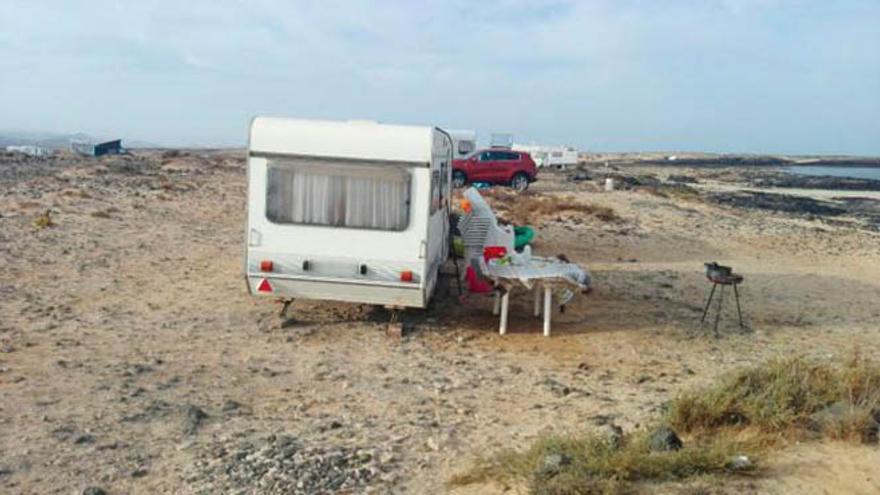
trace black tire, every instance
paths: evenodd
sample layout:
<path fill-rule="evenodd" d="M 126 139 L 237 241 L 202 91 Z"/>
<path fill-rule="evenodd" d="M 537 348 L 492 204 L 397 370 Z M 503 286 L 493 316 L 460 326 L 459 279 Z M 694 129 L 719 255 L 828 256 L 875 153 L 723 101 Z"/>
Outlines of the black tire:
<path fill-rule="evenodd" d="M 467 177 L 464 172 L 458 170 L 454 170 L 452 176 L 452 184 L 453 188 L 460 188 L 464 187 L 467 183 Z"/>
<path fill-rule="evenodd" d="M 523 192 L 527 190 L 529 186 L 529 180 L 528 176 L 524 173 L 521 172 L 514 175 L 510 182 L 510 187 L 514 189 L 519 192 Z"/>

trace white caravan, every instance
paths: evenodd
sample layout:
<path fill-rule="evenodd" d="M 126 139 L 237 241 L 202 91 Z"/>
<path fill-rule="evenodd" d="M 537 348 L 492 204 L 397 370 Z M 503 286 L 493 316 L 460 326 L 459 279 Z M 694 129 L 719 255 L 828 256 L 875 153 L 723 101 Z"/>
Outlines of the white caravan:
<path fill-rule="evenodd" d="M 573 147 L 553 146 L 527 145 L 514 144 L 513 149 L 517 151 L 529 152 L 538 167 L 553 167 L 564 168 L 578 164 L 578 151 Z"/>
<path fill-rule="evenodd" d="M 451 188 L 452 139 L 439 128 L 390 125 L 367 122 L 316 121 L 258 117 L 251 122 L 248 152 L 248 204 L 245 270 L 250 293 L 284 299 L 303 298 L 374 304 L 397 308 L 426 307 L 437 283 L 439 267 L 448 259 L 448 216 Z"/>
<path fill-rule="evenodd" d="M 454 159 L 462 159 L 471 155 L 476 149 L 477 136 L 475 131 L 469 130 L 447 130 L 448 134 L 451 136 L 453 143 L 453 149 Z"/>

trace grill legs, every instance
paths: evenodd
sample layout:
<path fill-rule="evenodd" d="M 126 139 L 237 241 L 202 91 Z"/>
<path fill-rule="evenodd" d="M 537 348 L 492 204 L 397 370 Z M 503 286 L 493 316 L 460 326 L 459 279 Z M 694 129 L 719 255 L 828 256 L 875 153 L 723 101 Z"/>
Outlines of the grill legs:
<path fill-rule="evenodd" d="M 740 328 L 744 328 L 740 303 L 737 286 L 737 284 L 734 284 L 733 287 L 735 295 L 736 302 L 738 315 L 739 323 Z"/>
<path fill-rule="evenodd" d="M 725 286 L 722 284 L 719 299 L 717 307 L 716 316 L 714 324 L 713 331 L 716 337 L 719 335 L 717 330 L 720 319 L 721 313 Z"/>
<path fill-rule="evenodd" d="M 713 330 L 716 336 L 718 335 L 718 329 L 723 303 L 725 284 L 712 283 L 713 285 L 708 298 L 705 304 L 703 312 L 701 317 L 700 324 L 704 324 L 713 300 L 717 287 L 721 284 L 714 323 Z M 739 327 L 745 330 L 745 326 L 743 320 L 740 300 L 738 292 L 738 284 L 732 284 L 736 303 Z"/>
<path fill-rule="evenodd" d="M 714 295 L 717 284 L 713 284 L 710 294 L 705 305 L 705 306 L 701 319 L 701 324 L 704 323 L 706 317 L 711 303 Z"/>

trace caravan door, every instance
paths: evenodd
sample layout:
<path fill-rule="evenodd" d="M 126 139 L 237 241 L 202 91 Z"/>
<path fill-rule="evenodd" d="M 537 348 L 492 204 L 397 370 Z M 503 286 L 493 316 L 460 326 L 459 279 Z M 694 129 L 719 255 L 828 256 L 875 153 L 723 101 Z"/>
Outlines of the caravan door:
<path fill-rule="evenodd" d="M 453 153 L 453 142 L 449 135 L 438 129 L 434 136 L 431 166 L 431 201 L 426 242 L 427 254 L 427 295 L 429 299 L 436 285 L 436 278 L 442 264 L 446 262 L 449 254 L 449 204 L 451 200 L 451 165 Z"/>

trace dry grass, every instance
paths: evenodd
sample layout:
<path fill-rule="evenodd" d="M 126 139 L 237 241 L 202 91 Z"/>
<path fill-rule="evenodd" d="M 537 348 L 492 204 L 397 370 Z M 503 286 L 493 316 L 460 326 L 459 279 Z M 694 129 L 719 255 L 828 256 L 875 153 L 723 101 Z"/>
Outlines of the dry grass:
<path fill-rule="evenodd" d="M 720 437 L 690 441 L 681 450 L 670 452 L 651 452 L 648 443 L 648 432 L 640 431 L 628 437 L 623 445 L 617 448 L 597 436 L 589 435 L 581 437 L 546 437 L 536 441 L 526 452 L 504 451 L 491 458 L 481 460 L 470 470 L 453 478 L 450 484 L 463 485 L 494 480 L 516 482 L 528 485 L 530 493 L 554 495 L 575 494 L 630 493 L 637 489 L 636 483 L 684 480 L 692 477 L 740 472 L 753 468 L 736 470 L 730 464 L 731 457 L 743 453 L 744 447 L 729 437 Z M 560 454 L 568 461 L 557 470 L 547 470 L 543 461 L 549 454 Z"/>
<path fill-rule="evenodd" d="M 700 194 L 698 190 L 690 186 L 683 184 L 661 184 L 661 185 L 643 188 L 655 196 L 666 198 L 671 198 L 686 201 L 700 200 Z"/>
<path fill-rule="evenodd" d="M 542 194 L 529 191 L 518 193 L 502 188 L 493 188 L 481 191 L 481 195 L 489 202 L 500 218 L 517 225 L 533 225 L 548 217 L 568 216 L 577 217 L 590 216 L 604 222 L 616 222 L 622 220 L 611 208 L 583 202 L 571 196 L 560 197 Z"/>
<path fill-rule="evenodd" d="M 71 197 L 87 199 L 91 199 L 93 197 L 87 192 L 82 190 L 68 189 L 60 192 L 58 196 L 67 197 Z"/>
<path fill-rule="evenodd" d="M 34 222 L 34 226 L 39 230 L 54 226 L 55 224 L 52 219 L 50 210 L 45 210 L 45 212 L 37 217 Z"/>
<path fill-rule="evenodd" d="M 523 452 L 508 450 L 478 461 L 472 468 L 452 479 L 451 484 L 469 484 L 495 480 L 526 484 L 532 494 L 574 494 L 629 493 L 646 487 L 646 483 L 690 479 L 703 476 L 720 476 L 743 471 L 732 468 L 730 461 L 734 455 L 746 455 L 752 460 L 770 448 L 780 445 L 779 439 L 832 438 L 876 443 L 880 413 L 880 365 L 856 356 L 843 364 L 797 357 L 766 363 L 731 374 L 712 387 L 684 395 L 671 403 L 665 422 L 685 436 L 684 447 L 676 452 L 652 452 L 648 445 L 649 434 L 645 431 L 638 431 L 626 437 L 622 446 L 616 448 L 594 434 L 571 438 L 549 437 L 540 439 Z M 548 474 L 542 464 L 548 454 L 561 454 L 571 461 Z"/>
<path fill-rule="evenodd" d="M 880 417 L 880 365 L 857 356 L 839 365 L 830 362 L 796 357 L 768 362 L 762 366 L 746 369 L 725 378 L 716 386 L 683 396 L 673 402 L 669 415 L 669 421 L 672 426 L 684 432 L 712 431 L 720 428 L 749 429 L 771 441 L 775 438 L 802 438 L 816 436 L 871 442 L 877 442 L 877 430 Z"/>
<path fill-rule="evenodd" d="M 92 217 L 99 218 L 107 219 L 112 218 L 112 214 L 120 212 L 119 208 L 113 207 L 109 207 L 105 209 L 93 211 L 91 214 Z"/>

